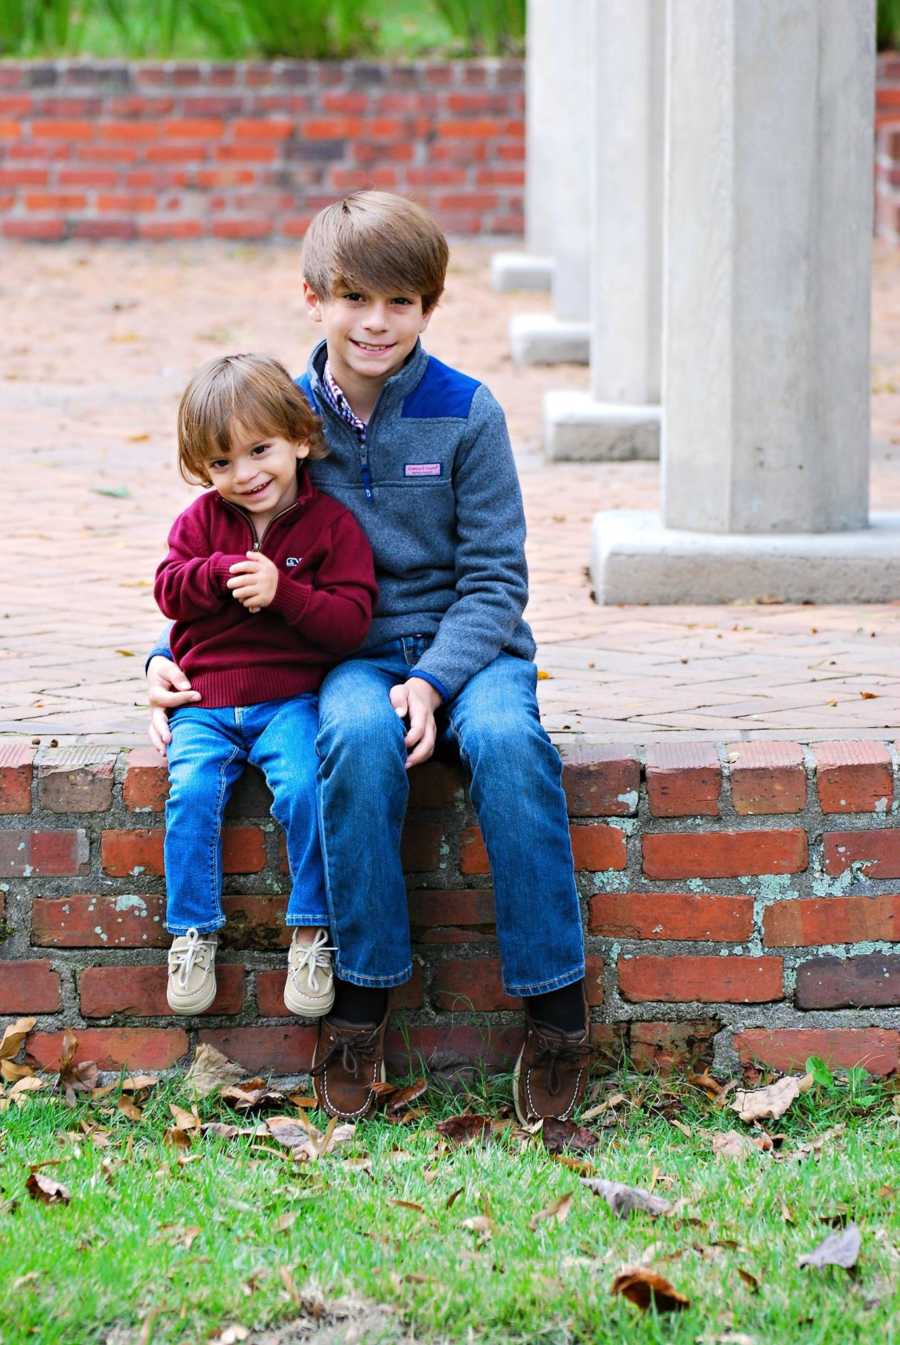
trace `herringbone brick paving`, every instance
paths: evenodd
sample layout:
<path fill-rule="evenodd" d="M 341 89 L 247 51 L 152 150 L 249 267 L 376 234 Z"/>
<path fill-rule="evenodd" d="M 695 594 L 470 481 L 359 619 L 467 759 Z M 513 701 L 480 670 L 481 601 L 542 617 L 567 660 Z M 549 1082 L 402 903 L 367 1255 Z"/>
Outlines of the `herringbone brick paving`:
<path fill-rule="evenodd" d="M 150 584 L 170 521 L 191 497 L 174 467 L 174 415 L 179 393 L 195 365 L 215 353 L 252 349 L 270 352 L 299 370 L 313 335 L 301 313 L 296 248 L 196 244 L 142 248 L 114 245 L 8 246 L 0 285 L 5 319 L 0 404 L 4 434 L 3 590 L 0 599 L 0 734 L 74 743 L 132 743 L 144 737 L 142 657 L 161 625 Z M 776 603 L 777 594 L 749 594 L 745 605 L 690 608 L 601 608 L 592 602 L 587 574 L 591 518 L 599 508 L 658 506 L 658 466 L 646 463 L 544 465 L 539 452 L 541 399 L 548 387 L 587 387 L 585 369 L 517 370 L 510 363 L 505 329 L 511 313 L 546 307 L 544 298 L 493 295 L 487 281 L 489 249 L 468 244 L 457 249 L 447 294 L 427 336 L 433 353 L 486 380 L 507 408 L 527 502 L 532 595 L 528 614 L 540 642 L 541 696 L 545 721 L 557 740 L 644 742 L 673 734 L 710 739 L 892 737 L 900 717 L 900 603 L 860 607 L 800 607 Z M 900 510 L 900 253 L 878 248 L 874 269 L 872 507 Z"/>

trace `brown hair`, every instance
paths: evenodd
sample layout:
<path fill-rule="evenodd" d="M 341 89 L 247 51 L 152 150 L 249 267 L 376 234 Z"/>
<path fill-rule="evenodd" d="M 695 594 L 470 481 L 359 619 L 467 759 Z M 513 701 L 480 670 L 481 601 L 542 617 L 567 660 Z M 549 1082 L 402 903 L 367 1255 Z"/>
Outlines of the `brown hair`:
<path fill-rule="evenodd" d="M 319 299 L 329 299 L 337 288 L 373 289 L 381 293 L 416 293 L 421 296 L 423 309 L 427 314 L 443 293 L 449 252 L 446 239 L 431 215 L 413 202 L 394 194 L 367 190 L 353 194 L 321 210 L 312 221 L 305 236 L 302 261 L 304 278 Z"/>
<path fill-rule="evenodd" d="M 309 444 L 309 459 L 320 459 L 328 453 L 321 432 L 321 421 L 312 411 L 306 399 L 283 366 L 273 358 L 255 354 L 239 354 L 210 360 L 194 375 L 182 396 L 178 412 L 178 466 L 182 476 L 191 484 L 211 485 L 206 461 L 230 453 L 235 423 L 252 436 L 275 436 L 293 443 Z"/>

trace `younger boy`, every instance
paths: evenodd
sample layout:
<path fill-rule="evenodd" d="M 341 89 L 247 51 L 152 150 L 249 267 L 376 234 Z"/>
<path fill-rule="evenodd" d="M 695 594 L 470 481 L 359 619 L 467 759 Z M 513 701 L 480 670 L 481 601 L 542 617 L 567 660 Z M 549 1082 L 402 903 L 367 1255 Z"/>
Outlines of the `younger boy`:
<path fill-rule="evenodd" d="M 186 704 L 172 714 L 169 752 L 170 792 L 166 807 L 167 927 L 175 936 L 169 955 L 168 1002 L 174 1013 L 197 1014 L 209 1007 L 215 996 L 215 933 L 225 922 L 221 901 L 221 828 L 228 797 L 247 760 L 262 769 L 273 796 L 272 813 L 285 829 L 292 885 L 285 922 L 293 928 L 284 998 L 289 1011 L 315 1018 L 331 1009 L 334 992 L 327 928 L 329 921 L 317 826 L 316 775 L 317 690 L 328 668 L 364 640 L 375 594 L 371 548 L 351 514 L 316 489 L 302 464 L 325 456 L 318 420 L 280 363 L 257 355 L 239 355 L 211 361 L 198 372 L 183 395 L 178 416 L 179 468 L 186 479 L 212 487 L 176 520 L 169 537 L 169 553 L 157 569 L 155 595 L 163 614 L 174 619 L 170 646 L 203 704 Z"/>
<path fill-rule="evenodd" d="M 329 457 L 311 467 L 317 483 L 354 513 L 373 545 L 380 598 L 364 649 L 329 672 L 320 690 L 318 750 L 323 853 L 337 956 L 335 1005 L 321 1022 L 312 1075 L 318 1099 L 331 1114 L 355 1119 L 371 1109 L 383 1067 L 388 988 L 405 983 L 412 971 L 406 891 L 400 857 L 400 837 L 408 794 L 408 769 L 431 756 L 438 736 L 457 750 L 471 774 L 471 792 L 491 864 L 505 990 L 526 1000 L 526 1037 L 516 1072 L 514 1099 L 519 1118 L 568 1117 L 585 1092 L 589 1047 L 582 930 L 558 755 L 538 721 L 533 638 L 522 618 L 527 592 L 522 503 L 503 414 L 487 388 L 426 354 L 419 342 L 443 290 L 448 247 L 433 218 L 409 201 L 381 192 L 359 192 L 318 213 L 306 236 L 302 261 L 308 313 L 326 338 L 314 349 L 300 386 L 322 418 Z M 152 657 L 148 669 L 154 713 L 150 739 L 163 750 L 168 739 L 164 710 L 187 702 L 191 683 L 164 657 Z"/>

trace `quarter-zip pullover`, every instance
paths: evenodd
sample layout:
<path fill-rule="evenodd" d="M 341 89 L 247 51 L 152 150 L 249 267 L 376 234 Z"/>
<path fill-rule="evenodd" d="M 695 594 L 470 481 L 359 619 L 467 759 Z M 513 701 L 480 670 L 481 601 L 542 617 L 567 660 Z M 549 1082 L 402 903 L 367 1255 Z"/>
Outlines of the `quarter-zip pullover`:
<path fill-rule="evenodd" d="M 306 469 L 300 469 L 297 501 L 270 521 L 261 538 L 257 538 L 250 515 L 209 489 L 176 519 L 169 535 L 169 552 L 157 569 L 154 592 L 161 611 L 175 621 L 170 633 L 171 651 L 208 708 L 245 705 L 316 691 L 329 668 L 361 644 L 369 628 L 376 593 L 371 546 L 350 512 L 315 488 Z M 252 615 L 226 587 L 231 565 L 245 559 L 246 552 L 258 548 L 280 570 L 275 596 L 270 606 Z"/>

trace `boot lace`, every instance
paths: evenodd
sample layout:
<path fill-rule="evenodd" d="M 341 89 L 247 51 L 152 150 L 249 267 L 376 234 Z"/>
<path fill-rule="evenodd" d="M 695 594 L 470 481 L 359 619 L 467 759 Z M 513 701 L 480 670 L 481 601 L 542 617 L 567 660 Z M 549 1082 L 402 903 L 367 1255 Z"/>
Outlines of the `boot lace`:
<path fill-rule="evenodd" d="M 209 959 L 214 946 L 214 941 L 203 939 L 196 927 L 191 927 L 185 935 L 186 942 L 184 946 L 170 951 L 170 963 L 172 972 L 176 974 L 179 989 L 186 990 L 193 967 L 198 966 L 205 971 L 209 965 Z"/>
<path fill-rule="evenodd" d="M 334 1041 L 326 1054 L 310 1071 L 311 1075 L 316 1076 L 323 1074 L 327 1066 L 340 1054 L 342 1070 L 355 1077 L 363 1066 L 373 1064 L 380 1058 L 379 1039 L 380 1024 L 371 1029 L 367 1028 L 340 1036 Z"/>
<path fill-rule="evenodd" d="M 562 1088 L 562 1071 L 568 1068 L 577 1069 L 583 1068 L 587 1057 L 587 1049 L 584 1044 L 563 1040 L 557 1033 L 547 1032 L 534 1025 L 533 1030 L 536 1043 L 535 1068 L 540 1069 L 548 1068 L 548 1091 L 551 1096 L 557 1096 Z"/>
<path fill-rule="evenodd" d="M 295 940 L 292 945 L 290 963 L 290 977 L 295 978 L 305 971 L 309 972 L 308 983 L 311 990 L 315 992 L 320 988 L 316 971 L 330 967 L 330 955 L 337 950 L 327 944 L 327 932 L 320 928 L 311 944 L 301 944 Z"/>

